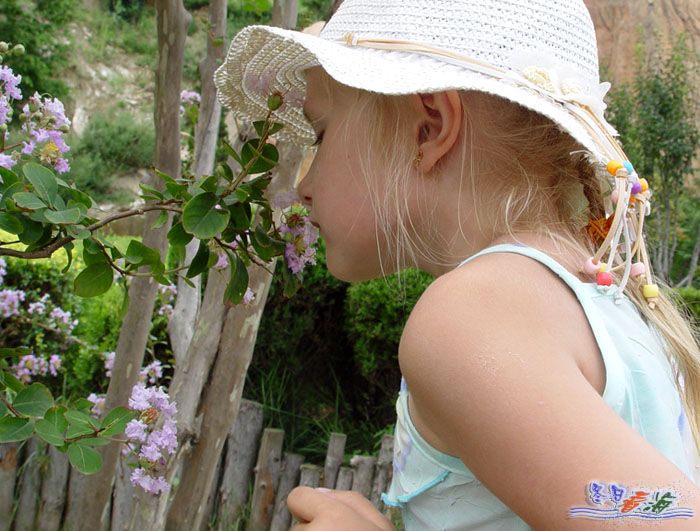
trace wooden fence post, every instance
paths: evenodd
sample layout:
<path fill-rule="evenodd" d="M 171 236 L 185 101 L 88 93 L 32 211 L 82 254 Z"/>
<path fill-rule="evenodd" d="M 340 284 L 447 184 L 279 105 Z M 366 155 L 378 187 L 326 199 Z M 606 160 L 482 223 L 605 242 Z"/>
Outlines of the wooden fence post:
<path fill-rule="evenodd" d="M 314 488 L 318 487 L 320 483 L 321 468 L 316 465 L 310 464 L 302 464 L 300 468 L 300 475 L 299 486 L 308 486 Z"/>
<path fill-rule="evenodd" d="M 383 434 L 379 456 L 376 466 L 373 484 L 370 497 L 370 501 L 381 511 L 380 505 L 382 505 L 381 494 L 387 489 L 392 472 L 393 454 L 394 439 L 393 435 L 387 434 Z"/>
<path fill-rule="evenodd" d="M 6 443 L 0 445 L 0 531 L 9 531 L 9 524 L 12 514 L 14 498 L 14 491 L 16 480 L 18 455 L 20 446 L 19 443 Z"/>
<path fill-rule="evenodd" d="M 345 434 L 337 433 L 331 433 L 326 457 L 323 475 L 322 487 L 331 489 L 335 488 L 336 481 L 339 469 L 344 460 L 344 453 L 347 438 Z"/>
<path fill-rule="evenodd" d="M 372 481 L 376 462 L 376 458 L 372 456 L 362 456 L 356 455 L 351 459 L 350 463 L 355 469 L 352 488 L 351 490 L 359 492 L 368 499 L 371 493 Z"/>
<path fill-rule="evenodd" d="M 25 531 L 33 530 L 35 522 L 38 505 L 41 479 L 39 471 L 39 462 L 41 450 L 37 437 L 33 437 L 27 440 L 23 469 L 20 481 L 19 501 L 14 526 L 15 531 Z"/>
<path fill-rule="evenodd" d="M 256 468 L 256 477 L 252 497 L 250 514 L 247 531 L 262 531 L 268 528 L 272 515 L 276 489 L 281 473 L 281 462 L 284 431 L 279 429 L 266 428 L 263 433 Z"/>
<path fill-rule="evenodd" d="M 263 412 L 262 405 L 248 400 L 242 400 L 238 414 L 228 436 L 224 468 L 219 488 L 220 496 L 218 508 L 218 529 L 230 529 L 234 527 L 248 501 L 250 490 L 249 486 L 255 465 L 260 437 L 263 430 Z"/>
<path fill-rule="evenodd" d="M 47 464 L 42 469 L 43 476 L 41 488 L 40 507 L 36 522 L 36 528 L 40 531 L 59 531 L 67 492 L 70 465 L 66 454 L 60 451 L 54 445 L 48 445 Z"/>
<path fill-rule="evenodd" d="M 336 485 L 333 487 L 337 490 L 351 490 L 353 482 L 354 474 L 353 468 L 344 466 L 340 468 L 337 478 Z"/>
<path fill-rule="evenodd" d="M 290 492 L 298 483 L 300 475 L 300 468 L 304 461 L 304 457 L 297 454 L 291 454 L 285 453 L 284 459 L 282 465 L 282 472 L 276 494 L 274 511 L 270 527 L 270 531 L 288 531 L 291 521 L 291 514 L 287 508 L 286 501 L 287 497 Z"/>

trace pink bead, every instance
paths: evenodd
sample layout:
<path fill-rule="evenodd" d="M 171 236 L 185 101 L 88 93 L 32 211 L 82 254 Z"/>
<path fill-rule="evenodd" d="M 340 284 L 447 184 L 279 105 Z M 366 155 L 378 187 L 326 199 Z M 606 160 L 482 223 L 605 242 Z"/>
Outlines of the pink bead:
<path fill-rule="evenodd" d="M 600 262 L 594 262 L 592 257 L 591 257 L 586 260 L 586 261 L 583 268 L 585 273 L 589 274 L 590 275 L 594 275 L 597 273 L 600 266 Z"/>
<path fill-rule="evenodd" d="M 617 189 L 614 189 L 611 194 L 611 198 L 612 202 L 616 204 L 618 200 L 619 196 L 619 193 Z"/>
<path fill-rule="evenodd" d="M 631 194 L 634 195 L 641 193 L 642 189 L 642 184 L 638 181 L 637 181 L 632 184 L 631 190 Z"/>
<path fill-rule="evenodd" d="M 613 275 L 608 272 L 599 272 L 596 276 L 596 283 L 600 286 L 611 286 L 613 282 Z"/>
<path fill-rule="evenodd" d="M 641 262 L 637 262 L 632 264 L 630 271 L 631 276 L 633 277 L 637 277 L 645 274 L 646 273 L 646 269 L 645 265 Z"/>

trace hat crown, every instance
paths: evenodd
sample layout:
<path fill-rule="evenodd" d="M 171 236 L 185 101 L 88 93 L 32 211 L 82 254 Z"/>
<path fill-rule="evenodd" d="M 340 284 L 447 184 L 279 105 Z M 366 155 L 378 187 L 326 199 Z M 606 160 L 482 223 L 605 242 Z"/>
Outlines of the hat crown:
<path fill-rule="evenodd" d="M 323 30 L 321 37 L 328 40 L 344 39 L 349 32 L 363 39 L 382 39 L 413 42 L 431 46 L 476 59 L 506 70 L 525 66 L 545 67 L 566 72 L 577 72 L 577 77 L 587 85 L 597 84 L 599 80 L 596 35 L 590 15 L 582 0 L 345 0 Z M 523 57 L 535 62 L 546 63 L 522 65 Z"/>

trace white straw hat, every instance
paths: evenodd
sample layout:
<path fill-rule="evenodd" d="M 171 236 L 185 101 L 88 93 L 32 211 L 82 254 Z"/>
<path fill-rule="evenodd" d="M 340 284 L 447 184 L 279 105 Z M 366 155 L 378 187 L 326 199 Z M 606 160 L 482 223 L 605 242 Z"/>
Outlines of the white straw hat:
<path fill-rule="evenodd" d="M 390 95 L 437 92 L 451 89 L 476 90 L 502 97 L 547 116 L 581 144 L 600 168 L 607 168 L 612 186 L 617 190 L 615 210 L 604 242 L 584 269 L 593 275 L 604 253 L 610 252 L 610 269 L 618 262 L 620 240 L 632 244 L 624 259 L 623 287 L 630 275 L 633 255 L 643 260 L 646 277 L 651 282 L 651 271 L 641 232 L 650 192 L 639 192 L 639 178 L 615 139 L 616 131 L 604 120 L 604 96 L 611 85 L 599 81 L 596 35 L 584 0 L 345 0 L 318 36 L 266 26 L 249 26 L 235 35 L 224 63 L 214 74 L 220 101 L 242 119 L 263 120 L 268 115 L 267 96 L 279 91 L 285 104 L 273 114 L 273 120 L 285 125 L 278 138 L 307 146 L 315 140 L 315 133 L 302 112 L 305 93 L 305 70 L 319 65 L 339 83 L 359 89 Z M 639 220 L 628 222 L 632 213 Z M 603 263 L 600 272 L 609 275 Z"/>
<path fill-rule="evenodd" d="M 287 125 L 278 136 L 302 145 L 312 143 L 315 136 L 301 109 L 305 92 L 305 69 L 319 65 L 338 82 L 355 88 L 386 94 L 428 93 L 451 89 L 479 90 L 503 97 L 546 115 L 586 147 L 595 161 L 604 162 L 611 158 L 620 158 L 613 130 L 603 118 L 603 97 L 610 85 L 599 83 L 597 48 L 593 25 L 583 0 L 345 0 L 318 37 L 299 32 L 264 26 L 250 26 L 238 33 L 232 42 L 226 60 L 214 75 L 221 102 L 240 116 L 250 119 L 263 119 L 267 114 L 267 97 L 276 90 L 284 95 L 286 103 L 275 115 L 275 120 Z"/>

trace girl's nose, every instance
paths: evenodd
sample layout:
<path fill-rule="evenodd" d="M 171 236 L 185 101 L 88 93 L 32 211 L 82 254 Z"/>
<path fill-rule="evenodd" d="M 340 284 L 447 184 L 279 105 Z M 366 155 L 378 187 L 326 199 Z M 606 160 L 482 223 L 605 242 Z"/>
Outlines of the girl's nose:
<path fill-rule="evenodd" d="M 311 185 L 311 177 L 307 174 L 298 184 L 297 192 L 302 203 L 305 207 L 309 208 L 312 206 Z"/>

